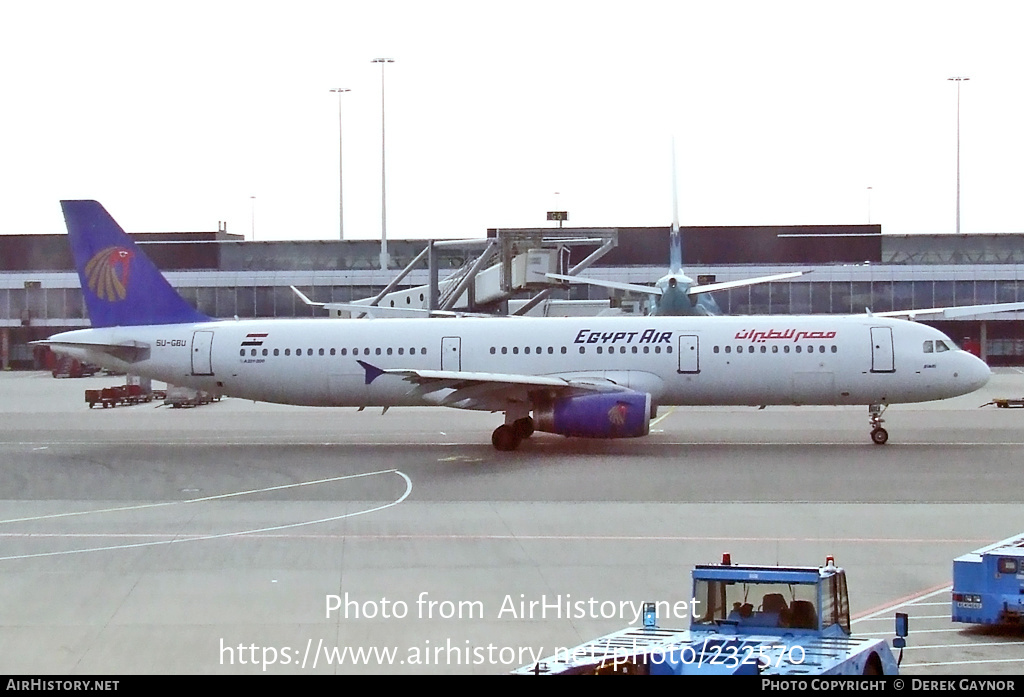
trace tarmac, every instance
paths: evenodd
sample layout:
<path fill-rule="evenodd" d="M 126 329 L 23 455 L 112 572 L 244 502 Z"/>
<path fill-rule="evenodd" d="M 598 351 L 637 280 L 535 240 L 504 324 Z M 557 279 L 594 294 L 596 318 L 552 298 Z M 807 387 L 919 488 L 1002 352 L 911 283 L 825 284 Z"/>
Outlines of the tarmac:
<path fill-rule="evenodd" d="M 690 601 L 690 569 L 730 553 L 734 562 L 818 566 L 831 554 L 848 571 L 854 633 L 891 638 L 895 610 L 910 612 L 910 633 L 901 671 L 908 675 L 1010 675 L 1023 673 L 1024 632 L 988 630 L 949 622 L 952 558 L 1024 530 L 1020 472 L 1024 409 L 978 408 L 994 398 L 1024 398 L 1024 371 L 997 368 L 989 385 L 974 394 L 937 403 L 892 406 L 884 415 L 891 439 L 884 447 L 871 444 L 865 407 L 663 408 L 648 438 L 593 442 L 538 433 L 513 453 L 498 453 L 489 442 L 500 415 L 431 408 L 356 411 L 259 404 L 232 399 L 185 410 L 151 404 L 88 409 L 83 390 L 123 383 L 124 377 L 54 379 L 47 373 L 0 373 L 0 672 L 23 675 L 504 673 L 557 650 L 636 623 L 635 609 L 644 601 Z M 687 617 L 659 617 L 662 626 L 685 626 Z"/>

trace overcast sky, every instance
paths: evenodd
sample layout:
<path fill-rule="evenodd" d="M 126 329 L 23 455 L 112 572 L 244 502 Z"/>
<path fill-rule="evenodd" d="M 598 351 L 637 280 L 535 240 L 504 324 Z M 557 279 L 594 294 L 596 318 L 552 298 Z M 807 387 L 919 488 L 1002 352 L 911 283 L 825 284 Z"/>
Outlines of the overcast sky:
<path fill-rule="evenodd" d="M 230 231 L 258 239 L 330 239 L 338 236 L 338 99 L 330 88 L 351 88 L 343 97 L 345 238 L 381 237 L 381 66 L 370 61 L 386 56 L 387 180 L 388 237 L 480 237 L 490 227 L 544 226 L 546 210 L 568 210 L 572 226 L 666 226 L 671 220 L 671 138 L 676 140 L 681 223 L 688 225 L 880 223 L 887 234 L 955 231 L 957 88 L 951 76 L 968 76 L 961 93 L 963 232 L 1024 231 L 1024 58 L 1021 54 L 1022 2 L 714 2 L 404 1 L 259 2 L 6 2 L 0 27 L 0 233 L 63 233 L 60 198 L 96 198 L 130 231 L 211 230 L 225 220 Z"/>

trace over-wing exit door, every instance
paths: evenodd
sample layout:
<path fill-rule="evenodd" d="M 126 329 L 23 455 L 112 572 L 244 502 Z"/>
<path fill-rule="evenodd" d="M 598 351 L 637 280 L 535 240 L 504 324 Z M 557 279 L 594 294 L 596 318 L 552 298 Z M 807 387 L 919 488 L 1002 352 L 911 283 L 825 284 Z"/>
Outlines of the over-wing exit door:
<path fill-rule="evenodd" d="M 441 370 L 457 371 L 461 370 L 461 337 L 443 337 L 441 348 Z"/>

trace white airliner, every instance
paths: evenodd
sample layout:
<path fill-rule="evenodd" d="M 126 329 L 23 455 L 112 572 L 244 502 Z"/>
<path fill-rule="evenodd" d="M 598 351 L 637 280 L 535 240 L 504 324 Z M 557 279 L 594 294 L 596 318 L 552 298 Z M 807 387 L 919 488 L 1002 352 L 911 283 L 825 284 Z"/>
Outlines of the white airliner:
<path fill-rule="evenodd" d="M 187 304 L 97 201 L 63 201 L 70 240 L 93 328 L 61 333 L 41 342 L 64 354 L 121 371 L 240 398 L 297 405 L 378 407 L 435 405 L 504 413 L 504 423 L 493 432 L 492 443 L 498 450 L 513 450 L 536 430 L 576 437 L 619 438 L 645 436 L 658 405 L 868 405 L 874 443 L 887 442 L 879 411 L 888 404 L 945 399 L 974 391 L 988 382 L 989 367 L 935 329 L 909 321 L 873 316 L 623 317 L 601 318 L 422 318 L 331 321 L 326 319 L 212 320 Z"/>

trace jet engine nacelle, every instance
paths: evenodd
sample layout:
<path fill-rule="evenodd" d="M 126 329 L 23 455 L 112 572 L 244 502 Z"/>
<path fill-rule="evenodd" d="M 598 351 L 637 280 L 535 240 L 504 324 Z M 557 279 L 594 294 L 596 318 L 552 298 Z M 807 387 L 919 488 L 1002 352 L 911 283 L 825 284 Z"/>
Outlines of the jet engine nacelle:
<path fill-rule="evenodd" d="M 651 394 L 637 392 L 618 392 L 579 395 L 555 400 L 551 404 L 534 409 L 534 430 L 569 436 L 596 438 L 624 438 L 644 436 L 649 433 L 651 406 Z"/>

